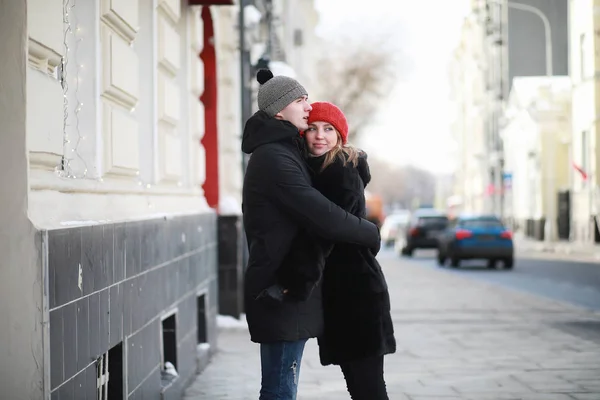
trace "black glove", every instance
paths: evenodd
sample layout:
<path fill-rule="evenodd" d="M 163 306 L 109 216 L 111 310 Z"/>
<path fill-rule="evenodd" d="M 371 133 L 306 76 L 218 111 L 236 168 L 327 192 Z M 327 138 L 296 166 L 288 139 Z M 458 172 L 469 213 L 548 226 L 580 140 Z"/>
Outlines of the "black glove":
<path fill-rule="evenodd" d="M 275 284 L 260 292 L 256 298 L 256 300 L 263 301 L 274 304 L 278 304 L 284 302 L 286 290 L 282 286 Z"/>

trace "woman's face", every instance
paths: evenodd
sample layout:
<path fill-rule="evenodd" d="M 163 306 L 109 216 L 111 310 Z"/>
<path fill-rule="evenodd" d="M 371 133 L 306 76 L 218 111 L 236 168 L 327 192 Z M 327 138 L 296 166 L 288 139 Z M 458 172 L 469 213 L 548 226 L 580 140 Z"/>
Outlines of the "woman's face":
<path fill-rule="evenodd" d="M 320 121 L 316 121 L 311 123 L 305 133 L 305 138 L 309 153 L 314 156 L 320 156 L 326 153 L 336 146 L 338 142 L 338 133 L 332 125 L 326 122 Z"/>

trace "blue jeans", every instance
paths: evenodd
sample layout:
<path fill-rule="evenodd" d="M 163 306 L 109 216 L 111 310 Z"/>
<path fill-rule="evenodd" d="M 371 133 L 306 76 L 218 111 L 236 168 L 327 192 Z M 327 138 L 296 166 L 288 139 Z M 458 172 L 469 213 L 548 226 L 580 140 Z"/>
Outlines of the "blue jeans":
<path fill-rule="evenodd" d="M 259 400 L 295 400 L 296 398 L 302 357 L 307 338 L 292 342 L 284 342 L 262 343 L 260 346 L 262 375 L 260 395 Z"/>

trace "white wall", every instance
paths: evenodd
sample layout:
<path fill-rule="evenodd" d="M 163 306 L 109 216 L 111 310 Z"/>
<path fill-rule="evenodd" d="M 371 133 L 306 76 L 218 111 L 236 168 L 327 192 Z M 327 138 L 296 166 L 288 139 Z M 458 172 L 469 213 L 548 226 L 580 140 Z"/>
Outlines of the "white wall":
<path fill-rule="evenodd" d="M 295 77 L 307 90 L 311 101 L 315 101 L 321 99 L 318 82 L 318 63 L 323 55 L 322 39 L 316 37 L 315 30 L 319 20 L 314 4 L 314 0 L 297 0 L 293 1 L 277 0 L 273 3 L 275 13 L 279 20 L 276 24 L 276 32 L 280 39 L 286 55 L 286 62 L 294 69 Z M 295 43 L 294 36 L 296 31 L 300 32 L 302 38 L 301 43 Z"/>
<path fill-rule="evenodd" d="M 513 173 L 512 187 L 509 193 L 511 215 L 507 215 L 521 221 L 531 218 L 539 218 L 542 214 L 541 207 L 537 207 L 537 193 L 542 190 L 540 172 L 538 167 L 539 149 L 539 127 L 531 119 L 526 110 L 519 110 L 501 133 L 505 147 L 506 160 L 505 169 Z M 530 157 L 530 153 L 536 153 L 534 158 Z"/>
<path fill-rule="evenodd" d="M 39 228 L 56 228 L 66 224 L 146 218 L 160 214 L 210 212 L 201 189 L 204 178 L 204 151 L 199 142 L 204 132 L 203 108 L 197 97 L 203 90 L 203 66 L 197 56 L 202 46 L 202 25 L 197 8 L 192 9 L 182 0 L 127 0 L 76 2 L 69 16 L 74 33 L 66 36 L 70 49 L 67 70 L 68 90 L 64 94 L 59 80 L 40 67 L 59 60 L 63 47 L 62 0 L 28 0 L 32 22 L 30 56 L 35 51 L 37 63 L 30 61 L 28 70 L 28 138 L 31 161 L 31 193 L 29 197 L 30 220 Z M 63 147 L 63 95 L 68 99 L 66 135 L 70 142 Z M 63 153 L 71 161 L 66 171 L 55 171 Z"/>
<path fill-rule="evenodd" d="M 242 184 L 243 180 L 242 169 L 241 136 L 242 137 L 240 77 L 239 44 L 238 31 L 230 29 L 238 23 L 238 7 L 212 7 L 212 11 L 216 41 L 218 88 L 219 171 L 220 197 L 221 202 L 228 200 L 238 205 L 240 213 Z M 227 207 L 220 211 L 226 211 Z"/>
<path fill-rule="evenodd" d="M 510 203 L 510 215 L 518 220 L 546 218 L 546 240 L 556 240 L 557 200 L 558 191 L 568 189 L 571 166 L 569 164 L 569 149 L 571 102 L 570 80 L 566 77 L 522 77 L 515 78 L 505 117 L 508 123 L 501 133 L 505 146 L 506 163 L 505 170 L 513 173 L 513 185 L 507 198 Z"/>
<path fill-rule="evenodd" d="M 484 195 L 486 183 L 486 174 L 487 160 L 484 123 L 482 116 L 484 108 L 483 63 L 481 27 L 476 19 L 472 15 L 463 24 L 459 45 L 455 51 L 449 78 L 452 85 L 452 98 L 455 108 L 455 120 L 452 128 L 458 147 L 455 193 L 463 199 L 462 211 L 475 213 L 484 211 Z"/>
<path fill-rule="evenodd" d="M 3 188 L 0 212 L 0 330 L 0 383 L 1 397 L 6 400 L 41 399 L 43 395 L 44 381 L 43 370 L 44 360 L 42 324 L 42 283 L 39 255 L 42 248 L 36 238 L 35 231 L 27 216 L 28 186 L 28 168 L 26 131 L 27 117 L 26 113 L 27 25 L 27 8 L 24 1 L 0 0 L 0 69 L 0 120 L 2 124 L 0 131 L 0 184 Z"/>
<path fill-rule="evenodd" d="M 572 151 L 573 161 L 581 167 L 582 161 L 582 155 L 585 150 L 583 131 L 588 131 L 587 142 L 589 163 L 587 172 L 590 179 L 595 179 L 596 173 L 594 166 L 594 153 L 592 149 L 595 144 L 594 138 L 598 135 L 596 131 L 596 79 L 594 79 L 596 68 L 595 43 L 597 39 L 594 29 L 594 0 L 570 0 L 570 7 L 569 12 L 570 18 L 569 29 L 570 40 L 569 44 L 570 54 L 570 74 L 573 82 L 572 107 Z M 591 240 L 591 232 L 589 222 L 589 218 L 592 212 L 592 197 L 589 190 L 589 186 L 575 173 L 573 181 L 572 215 L 573 219 L 572 228 L 573 236 L 578 240 Z"/>

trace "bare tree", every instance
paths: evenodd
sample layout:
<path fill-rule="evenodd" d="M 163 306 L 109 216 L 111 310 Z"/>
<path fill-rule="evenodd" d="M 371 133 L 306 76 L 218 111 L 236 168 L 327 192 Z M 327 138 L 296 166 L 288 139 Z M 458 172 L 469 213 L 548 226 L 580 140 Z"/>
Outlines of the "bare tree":
<path fill-rule="evenodd" d="M 379 195 L 387 205 L 397 204 L 406 208 L 410 208 L 417 205 L 434 204 L 436 187 L 436 179 L 434 175 L 427 171 L 411 165 L 403 166 L 397 166 L 370 156 L 369 159 L 370 168 L 372 175 L 372 181 L 367 188 L 372 193 Z"/>
<path fill-rule="evenodd" d="M 357 141 L 365 127 L 376 117 L 377 110 L 388 96 L 393 86 L 396 75 L 396 63 L 398 53 L 391 50 L 383 40 L 348 41 L 343 44 L 331 45 L 320 64 L 319 79 L 319 91 L 323 100 L 332 102 L 341 108 L 349 121 L 353 141 Z"/>

